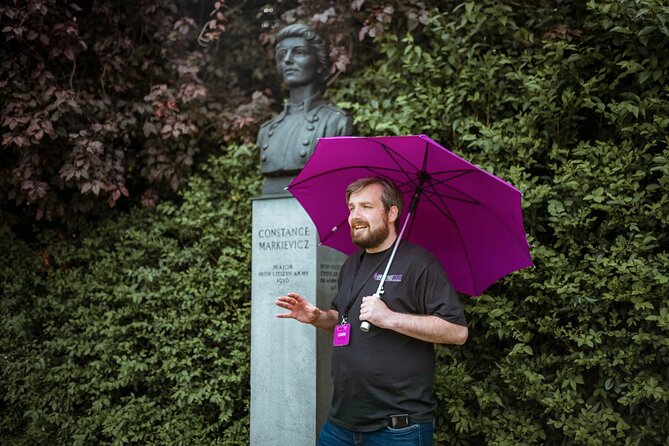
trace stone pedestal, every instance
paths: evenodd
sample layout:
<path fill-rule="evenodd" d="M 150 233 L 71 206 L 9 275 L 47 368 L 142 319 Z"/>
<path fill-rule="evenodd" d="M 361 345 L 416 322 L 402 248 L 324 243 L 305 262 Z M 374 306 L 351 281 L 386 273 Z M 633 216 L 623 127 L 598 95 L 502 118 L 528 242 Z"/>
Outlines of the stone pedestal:
<path fill-rule="evenodd" d="M 276 298 L 289 292 L 296 292 L 321 308 L 327 309 L 336 292 L 339 269 L 346 257 L 341 253 L 318 244 L 318 234 L 311 220 L 299 203 L 291 195 L 257 198 L 253 203 L 251 352 L 251 413 L 250 430 L 252 446 L 308 446 L 316 444 L 318 432 L 327 414 L 332 394 L 332 387 L 329 373 L 332 339 L 330 334 L 291 319 L 280 319 L 275 316 L 285 311 L 274 305 Z"/>

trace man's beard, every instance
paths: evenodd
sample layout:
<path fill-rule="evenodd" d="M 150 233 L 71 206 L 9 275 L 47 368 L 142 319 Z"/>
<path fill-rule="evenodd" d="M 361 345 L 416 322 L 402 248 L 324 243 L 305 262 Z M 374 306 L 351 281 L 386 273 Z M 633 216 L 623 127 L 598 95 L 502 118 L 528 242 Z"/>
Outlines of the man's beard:
<path fill-rule="evenodd" d="M 390 232 L 388 225 L 389 221 L 387 215 L 384 215 L 383 224 L 379 227 L 373 230 L 372 231 L 368 225 L 364 234 L 358 234 L 358 231 L 354 230 L 355 224 L 357 222 L 352 222 L 351 229 L 351 236 L 353 243 L 363 249 L 372 249 L 377 247 L 383 243 L 388 237 Z"/>

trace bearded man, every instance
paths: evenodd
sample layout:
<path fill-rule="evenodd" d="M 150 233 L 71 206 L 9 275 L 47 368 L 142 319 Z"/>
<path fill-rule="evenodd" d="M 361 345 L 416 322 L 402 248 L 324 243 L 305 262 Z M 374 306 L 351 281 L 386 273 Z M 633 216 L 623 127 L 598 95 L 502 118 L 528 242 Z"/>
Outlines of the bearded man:
<path fill-rule="evenodd" d="M 278 298 L 276 305 L 288 311 L 277 316 L 294 319 L 334 333 L 334 348 L 331 367 L 334 395 L 328 418 L 319 435 L 318 446 L 389 445 L 433 446 L 435 401 L 433 395 L 433 385 L 435 365 L 434 343 L 463 345 L 468 336 L 466 321 L 459 299 L 438 260 L 428 251 L 409 242 L 398 240 L 398 225 L 403 205 L 402 194 L 392 182 L 379 177 L 367 177 L 351 183 L 346 192 L 352 241 L 362 250 L 350 256 L 341 268 L 338 281 L 338 292 L 328 310 L 319 309 L 297 293 L 289 293 Z M 395 243 L 400 243 L 383 287 L 385 293 L 379 298 L 374 295 Z M 364 320 L 374 325 L 369 332 L 360 331 L 360 325 Z"/>

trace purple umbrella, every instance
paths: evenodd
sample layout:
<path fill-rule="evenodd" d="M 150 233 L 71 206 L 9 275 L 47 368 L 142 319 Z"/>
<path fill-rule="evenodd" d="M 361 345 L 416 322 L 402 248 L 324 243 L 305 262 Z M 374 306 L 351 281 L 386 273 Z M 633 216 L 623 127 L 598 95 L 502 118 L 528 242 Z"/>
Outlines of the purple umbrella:
<path fill-rule="evenodd" d="M 520 192 L 510 184 L 460 158 L 425 135 L 378 137 L 333 137 L 320 139 L 313 154 L 303 169 L 287 188 L 301 204 L 314 222 L 322 244 L 350 254 L 360 249 L 352 243 L 347 219 L 349 212 L 345 197 L 346 187 L 354 181 L 367 176 L 381 176 L 393 181 L 403 193 L 406 204 L 400 238 L 409 240 L 431 251 L 441 263 L 455 289 L 459 292 L 474 296 L 482 294 L 489 286 L 502 277 L 521 268 L 533 266 L 523 225 Z"/>

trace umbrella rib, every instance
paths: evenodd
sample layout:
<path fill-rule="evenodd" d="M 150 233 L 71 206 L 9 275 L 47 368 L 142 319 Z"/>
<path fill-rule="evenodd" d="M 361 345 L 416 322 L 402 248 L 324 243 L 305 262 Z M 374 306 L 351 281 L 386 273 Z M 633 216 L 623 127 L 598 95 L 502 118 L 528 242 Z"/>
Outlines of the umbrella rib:
<path fill-rule="evenodd" d="M 444 194 L 443 192 L 439 192 L 431 190 L 425 190 L 424 192 L 426 195 L 436 197 L 440 199 L 449 199 L 455 201 L 457 201 L 474 205 L 483 205 L 480 201 L 473 198 L 467 199 L 460 197 L 458 197 L 451 195 Z M 460 193 L 467 196 L 457 189 L 452 188 L 454 192 Z"/>
<path fill-rule="evenodd" d="M 449 170 L 433 172 L 429 172 L 430 184 L 433 187 L 429 190 L 424 190 L 426 193 L 454 200 L 472 204 L 481 204 L 481 202 L 458 189 L 448 184 L 447 182 L 472 173 L 476 173 L 476 169 L 458 169 L 456 170 Z M 468 199 L 458 197 L 451 195 L 446 195 L 442 192 L 438 192 L 434 186 L 441 185 L 468 198 Z M 458 172 L 458 175 L 444 179 L 435 178 L 436 176 L 454 172 Z M 410 179 L 411 183 L 415 183 L 416 182 Z M 400 187 L 407 184 L 409 183 L 403 183 Z"/>
<path fill-rule="evenodd" d="M 410 237 L 413 226 L 417 213 L 420 200 L 420 196 L 424 191 L 425 184 L 429 182 L 430 176 L 427 172 L 427 165 L 429 150 L 429 142 L 426 140 L 423 156 L 423 162 L 418 178 L 418 185 L 417 185 L 409 207 L 409 215 L 411 215 L 411 223 L 407 237 Z"/>
<path fill-rule="evenodd" d="M 400 173 L 405 174 L 407 173 L 402 170 L 395 170 L 390 168 L 372 167 L 365 165 L 358 165 L 354 166 L 347 166 L 333 169 L 325 171 L 303 178 L 298 181 L 294 181 L 287 189 L 294 189 L 299 186 L 306 182 L 311 181 L 317 178 L 323 177 L 329 175 L 335 174 L 341 171 L 351 170 L 356 169 L 361 169 L 366 170 L 372 173 L 378 173 L 376 169 L 380 171 L 387 171 Z M 389 176 L 383 175 L 390 179 L 393 178 Z"/>
<path fill-rule="evenodd" d="M 443 201 L 443 197 L 438 196 L 441 206 L 435 202 L 429 194 L 425 195 L 426 200 L 430 202 L 436 210 L 440 213 L 452 223 L 455 225 L 456 224 L 455 219 L 449 209 L 447 204 Z"/>
<path fill-rule="evenodd" d="M 407 182 L 402 182 L 399 184 L 397 184 L 398 180 L 395 178 L 391 177 L 385 173 L 381 173 L 380 171 L 393 172 L 400 173 L 406 176 L 408 176 L 405 171 L 400 168 L 400 170 L 393 169 L 389 168 L 371 167 L 366 167 L 370 172 L 378 176 L 382 176 L 393 181 L 399 188 L 407 184 Z"/>
<path fill-rule="evenodd" d="M 433 194 L 437 196 L 441 196 L 455 200 L 467 203 L 474 204 L 482 204 L 479 200 L 457 188 L 456 188 L 446 182 L 458 178 L 459 178 L 467 174 L 477 172 L 473 169 L 471 170 L 463 171 L 460 175 L 444 180 L 436 180 L 432 183 L 433 189 Z M 444 195 L 438 192 L 434 188 L 437 184 L 449 189 L 467 198 L 460 198 Z M 438 173 L 450 172 L 448 171 L 443 171 Z"/>
<path fill-rule="evenodd" d="M 414 181 L 410 176 L 408 172 L 403 168 L 395 157 L 402 159 L 405 162 L 413 168 L 415 172 L 419 172 L 419 170 L 414 164 L 401 154 L 382 142 L 369 139 L 372 143 L 379 144 L 406 177 L 410 181 L 413 183 Z"/>
<path fill-rule="evenodd" d="M 435 176 L 439 175 L 455 173 L 457 172 L 458 174 L 452 177 L 446 178 L 448 179 L 439 180 L 439 184 L 443 184 L 447 181 L 450 181 L 471 173 L 475 173 L 477 169 L 454 169 L 452 170 L 435 171 L 431 172 L 431 176 L 435 177 Z"/>
<path fill-rule="evenodd" d="M 346 217 L 346 218 L 336 225 L 337 230 L 331 230 L 321 241 L 320 239 L 320 244 L 324 244 L 330 237 L 338 231 L 341 226 L 348 222 L 348 217 Z"/>

